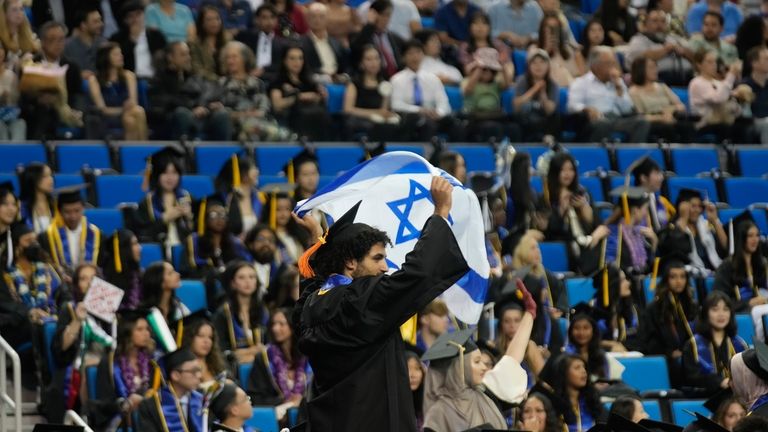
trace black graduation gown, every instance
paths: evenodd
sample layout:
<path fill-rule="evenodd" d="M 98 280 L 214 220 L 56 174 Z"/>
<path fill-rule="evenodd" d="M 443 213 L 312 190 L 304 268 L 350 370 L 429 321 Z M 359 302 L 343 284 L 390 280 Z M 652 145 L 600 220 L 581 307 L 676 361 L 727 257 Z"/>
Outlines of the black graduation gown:
<path fill-rule="evenodd" d="M 662 355 L 666 357 L 671 380 L 673 387 L 679 387 L 681 383 L 681 365 L 680 358 L 674 359 L 671 354 L 676 350 L 682 351 L 686 342 L 690 337 L 685 323 L 675 315 L 672 323 L 666 321 L 663 316 L 660 303 L 657 298 L 647 306 L 641 316 L 637 338 L 639 347 L 645 355 Z M 696 316 L 694 304 L 694 311 L 688 312 L 689 321 Z M 690 329 L 694 326 L 689 323 Z"/>
<path fill-rule="evenodd" d="M 404 353 L 404 345 L 399 330 L 400 325 L 461 278 L 469 268 L 446 221 L 440 217 L 432 217 L 426 222 L 419 240 L 400 270 L 388 276 L 358 278 L 348 285 L 338 286 L 320 295 L 318 291 L 302 297 L 296 307 L 300 310 L 300 350 L 308 357 L 314 372 L 312 395 L 308 402 L 309 425 L 312 431 L 416 431 L 415 416 Z M 324 281 L 312 280 L 305 289 L 318 288 Z"/>
<path fill-rule="evenodd" d="M 756 289 L 761 288 L 768 288 L 765 277 L 760 278 L 759 275 L 766 275 L 766 270 L 759 271 L 755 272 L 756 276 L 754 281 L 755 287 L 750 289 L 750 285 L 748 280 L 744 274 L 737 274 L 731 257 L 723 261 L 716 271 L 713 289 L 722 291 L 732 299 L 735 305 L 735 312 L 740 313 L 748 313 L 750 309 L 749 300 L 756 295 Z M 765 260 L 761 260 L 764 269 L 766 268 L 766 264 Z"/>
<path fill-rule="evenodd" d="M 179 431 L 202 432 L 202 403 L 203 395 L 196 391 L 188 393 L 188 405 L 186 414 L 179 410 L 180 406 L 178 399 L 167 387 L 163 387 L 148 395 L 139 405 L 137 409 L 138 414 L 138 425 L 133 429 L 142 432 L 163 432 L 168 431 L 172 432 Z M 185 429 L 183 423 L 187 425 Z"/>
<path fill-rule="evenodd" d="M 140 240 L 147 242 L 158 242 L 165 243 L 168 233 L 168 225 L 162 219 L 162 214 L 164 210 L 162 207 L 162 201 L 157 198 L 155 192 L 149 192 L 138 204 L 138 209 L 133 215 L 133 228 Z M 192 221 L 182 217 L 173 222 L 176 226 L 177 232 L 180 240 L 183 241 L 194 229 Z M 177 192 L 177 202 L 192 202 L 191 196 L 186 190 L 180 189 Z"/>
<path fill-rule="evenodd" d="M 269 368 L 268 360 L 265 353 L 260 353 L 255 358 L 251 372 L 247 379 L 248 387 L 247 393 L 250 397 L 253 405 L 262 405 L 277 406 L 283 402 L 284 398 Z M 241 383 L 247 377 L 240 377 Z"/>
<path fill-rule="evenodd" d="M 62 423 L 66 409 L 66 399 L 68 395 L 69 380 L 73 371 L 73 364 L 80 351 L 81 337 L 82 332 L 78 332 L 77 338 L 67 350 L 62 350 L 62 343 L 63 335 L 67 327 L 73 320 L 74 312 L 74 304 L 68 303 L 60 310 L 53 339 L 50 348 L 56 368 L 52 373 L 51 383 L 44 391 L 42 396 L 43 410 L 48 421 L 55 423 Z"/>

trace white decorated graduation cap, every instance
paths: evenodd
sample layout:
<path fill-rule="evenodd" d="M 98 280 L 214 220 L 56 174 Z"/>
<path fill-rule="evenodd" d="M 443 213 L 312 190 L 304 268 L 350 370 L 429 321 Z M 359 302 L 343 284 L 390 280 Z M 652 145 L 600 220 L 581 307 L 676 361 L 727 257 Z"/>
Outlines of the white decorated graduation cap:
<path fill-rule="evenodd" d="M 475 329 L 465 329 L 454 332 L 447 332 L 441 335 L 425 353 L 421 358 L 424 361 L 430 361 L 449 360 L 462 354 L 474 351 L 478 348 L 472 339 Z"/>

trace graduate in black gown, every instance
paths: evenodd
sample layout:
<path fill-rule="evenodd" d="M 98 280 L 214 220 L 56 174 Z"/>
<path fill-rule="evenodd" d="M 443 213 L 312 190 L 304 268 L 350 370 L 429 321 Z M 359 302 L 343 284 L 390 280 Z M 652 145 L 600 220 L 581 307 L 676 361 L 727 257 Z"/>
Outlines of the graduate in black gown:
<path fill-rule="evenodd" d="M 390 275 L 383 275 L 387 269 L 385 246 L 390 241 L 385 233 L 362 223 L 353 223 L 359 203 L 339 219 L 330 229 L 324 244 L 315 245 L 303 258 L 300 268 L 306 278 L 314 275 L 306 260 L 315 251 L 313 264 L 318 276 L 307 281 L 293 316 L 299 335 L 299 348 L 309 359 L 315 373 L 311 397 L 308 402 L 308 421 L 312 431 L 416 431 L 415 417 L 404 354 L 404 345 L 399 327 L 464 275 L 469 269 L 447 221 L 451 205 L 452 186 L 441 177 L 433 177 L 431 192 L 436 212 L 426 222 L 417 243 L 400 270 Z M 301 222 L 316 235 L 320 234 L 320 224 L 308 214 Z"/>
<path fill-rule="evenodd" d="M 258 184 L 259 170 L 252 158 L 234 154 L 224 163 L 215 180 L 215 188 L 228 212 L 230 231 L 234 234 L 242 237 L 256 225 L 267 197 L 257 189 Z"/>

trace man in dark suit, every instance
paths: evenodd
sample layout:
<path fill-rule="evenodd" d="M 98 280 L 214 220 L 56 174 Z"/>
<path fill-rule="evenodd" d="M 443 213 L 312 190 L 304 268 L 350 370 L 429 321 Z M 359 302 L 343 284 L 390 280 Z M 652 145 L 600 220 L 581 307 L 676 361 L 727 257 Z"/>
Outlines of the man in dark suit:
<path fill-rule="evenodd" d="M 37 31 L 45 23 L 52 21 L 56 21 L 64 24 L 71 29 L 76 27 L 76 17 L 78 10 L 83 10 L 97 9 L 99 5 L 99 0 L 33 0 L 31 5 L 32 15 L 34 19 L 33 26 Z"/>
<path fill-rule="evenodd" d="M 278 22 L 276 9 L 271 4 L 265 3 L 258 7 L 253 17 L 253 28 L 246 31 L 241 31 L 236 35 L 235 39 L 245 44 L 255 53 L 256 59 L 256 68 L 252 74 L 268 83 L 276 78 L 279 68 L 280 60 L 285 43 L 284 39 L 276 34 L 276 31 Z"/>
<path fill-rule="evenodd" d="M 166 47 L 166 39 L 160 31 L 146 28 L 144 18 L 144 4 L 139 0 L 130 0 L 121 7 L 119 16 L 123 17 L 123 27 L 109 39 L 120 45 L 124 58 L 124 68 L 135 73 L 138 78 L 152 78 L 154 74 L 154 57 Z"/>
<path fill-rule="evenodd" d="M 341 43 L 336 39 L 329 36 L 327 30 L 327 6 L 321 3 L 313 2 L 308 6 L 306 15 L 310 31 L 300 38 L 301 47 L 304 53 L 304 60 L 312 74 L 316 76 L 320 82 L 328 82 L 337 81 L 337 76 L 345 72 L 348 53 Z"/>
<path fill-rule="evenodd" d="M 401 49 L 403 42 L 398 36 L 388 30 L 388 25 L 392 15 L 393 7 L 390 0 L 375 0 L 370 6 L 368 13 L 368 21 L 358 34 L 354 36 L 351 42 L 352 60 L 352 64 L 358 64 L 361 58 L 362 52 L 364 47 L 369 44 L 375 46 L 381 55 L 382 61 L 382 70 L 386 78 L 389 78 L 402 68 L 403 64 L 401 56 Z"/>

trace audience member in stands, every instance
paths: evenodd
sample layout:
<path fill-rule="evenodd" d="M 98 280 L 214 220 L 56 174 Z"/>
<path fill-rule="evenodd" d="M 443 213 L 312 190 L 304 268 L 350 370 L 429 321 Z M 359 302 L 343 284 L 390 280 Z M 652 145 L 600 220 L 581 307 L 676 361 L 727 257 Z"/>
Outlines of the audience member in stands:
<path fill-rule="evenodd" d="M 726 67 L 731 65 L 739 59 L 737 49 L 731 42 L 721 39 L 724 23 L 724 19 L 722 15 L 715 11 L 708 11 L 704 14 L 701 32 L 694 35 L 690 38 L 690 47 L 693 52 L 705 50 L 715 50 L 718 54 L 718 60 L 722 62 Z"/>
<path fill-rule="evenodd" d="M 326 104 L 327 92 L 324 86 L 316 82 L 310 74 L 309 65 L 305 62 L 303 50 L 297 46 L 290 46 L 283 51 L 278 77 L 270 83 L 269 90 L 273 111 L 281 123 L 302 136 L 307 136 L 310 140 L 321 141 L 326 140 L 330 135 L 329 127 L 331 123 Z"/>
<path fill-rule="evenodd" d="M 6 63 L 7 51 L 1 40 L 0 43 L 0 140 L 24 141 L 27 136 L 26 123 L 24 119 L 20 117 L 20 110 L 18 106 L 19 98 L 19 82 L 17 74 Z"/>
<path fill-rule="evenodd" d="M 30 6 L 30 12 L 35 21 L 31 23 L 34 27 L 33 30 L 38 30 L 41 24 L 50 21 L 56 21 L 66 25 L 69 28 L 76 28 L 75 19 L 79 9 L 84 6 L 86 8 L 94 8 L 98 5 L 98 1 L 92 0 L 58 0 L 32 0 L 30 1 L 21 1 L 22 5 Z"/>
<path fill-rule="evenodd" d="M 514 77 L 514 64 L 510 61 L 509 50 L 508 46 L 497 39 L 491 39 L 491 28 L 490 19 L 487 14 L 482 11 L 478 10 L 470 18 L 467 42 L 460 44 L 459 49 L 458 60 L 467 76 L 471 73 L 469 69 L 475 60 L 474 55 L 477 50 L 481 48 L 494 48 L 498 51 L 499 61 L 508 76 Z"/>
<path fill-rule="evenodd" d="M 521 141 L 521 131 L 516 122 L 511 121 L 502 106 L 502 93 L 511 86 L 513 78 L 499 62 L 499 53 L 493 48 L 479 48 L 473 53 L 474 61 L 467 67 L 468 77 L 460 84 L 464 98 L 464 111 L 469 121 L 467 133 L 471 141 L 483 142 L 493 138 L 499 139 L 506 137 L 513 142 Z"/>
<path fill-rule="evenodd" d="M 582 45 L 581 52 L 585 60 L 589 59 L 591 51 L 593 47 L 608 45 L 610 42 L 607 38 L 601 21 L 596 19 L 592 19 L 585 26 L 582 36 Z"/>
<path fill-rule="evenodd" d="M 739 223 L 734 222 L 734 241 L 733 254 L 724 260 L 715 273 L 714 290 L 722 292 L 729 297 L 734 304 L 733 308 L 734 312 L 747 312 L 755 306 L 766 304 L 767 300 L 759 291 L 768 288 L 768 263 L 759 250 L 760 236 L 759 229 L 753 221 L 747 220 Z"/>
<path fill-rule="evenodd" d="M 391 84 L 383 78 L 381 66 L 381 57 L 377 49 L 371 44 L 362 49 L 361 59 L 357 72 L 346 86 L 344 97 L 343 111 L 346 115 L 346 126 L 349 133 L 352 137 L 362 133 L 371 141 L 375 142 L 396 139 L 400 133 L 400 117 L 392 111 L 390 101 L 392 90 Z"/>
<path fill-rule="evenodd" d="M 226 294 L 226 299 L 213 316 L 213 325 L 216 331 L 221 349 L 227 356 L 231 356 L 238 363 L 252 363 L 263 346 L 262 344 L 265 339 L 264 328 L 268 318 L 266 309 L 261 301 L 265 287 L 260 287 L 253 266 L 244 260 L 237 260 L 230 261 L 221 277 L 221 284 Z"/>
<path fill-rule="evenodd" d="M 583 310 L 579 309 L 577 304 L 575 312 L 570 320 L 567 337 L 568 342 L 563 351 L 567 353 L 577 355 L 585 361 L 588 373 L 592 382 L 599 380 L 605 380 L 609 379 L 610 373 L 610 367 L 603 346 L 603 342 L 600 329 L 596 320 L 590 313 L 588 307 Z M 609 343 L 612 341 L 605 341 Z"/>
<path fill-rule="evenodd" d="M 288 38 L 294 38 L 298 35 L 304 35 L 309 29 L 305 16 L 303 6 L 295 4 L 294 0 L 268 0 L 263 3 L 272 5 L 277 13 L 277 25 L 276 32 L 283 37 Z"/>
<path fill-rule="evenodd" d="M 142 279 L 141 309 L 147 310 L 153 308 L 157 308 L 161 313 L 167 324 L 175 323 L 182 319 L 190 314 L 189 310 L 176 295 L 176 290 L 180 287 L 181 281 L 180 275 L 169 262 L 161 261 L 157 261 L 148 266 L 145 270 Z"/>
<path fill-rule="evenodd" d="M 208 80 L 214 81 L 218 79 L 220 68 L 219 59 L 220 53 L 229 37 L 225 31 L 221 16 L 218 8 L 211 4 L 204 4 L 198 11 L 196 22 L 197 39 L 188 43 L 191 56 L 192 66 L 193 71 Z"/>
<path fill-rule="evenodd" d="M 472 2 L 465 0 L 460 0 L 455 2 L 445 3 L 437 10 L 434 17 L 435 21 L 435 28 L 438 32 L 442 43 L 456 46 L 470 41 L 470 31 L 471 23 L 477 13 L 483 13 L 481 9 Z"/>
<path fill-rule="evenodd" d="M 648 56 L 640 56 L 633 61 L 631 67 L 631 76 L 632 84 L 629 89 L 629 94 L 638 113 L 644 116 L 650 124 L 649 136 L 662 138 L 669 142 L 676 142 L 687 143 L 692 139 L 693 131 L 693 126 L 690 122 L 677 118 L 676 113 L 679 117 L 686 113 L 686 108 L 677 95 L 671 90 L 667 84 L 658 81 L 658 67 L 656 61 Z"/>
<path fill-rule="evenodd" d="M 634 107 L 626 86 L 621 77 L 621 72 L 614 53 L 609 47 L 602 46 L 593 48 L 590 53 L 589 62 L 591 71 L 585 75 L 574 80 L 570 88 L 568 102 L 568 112 L 573 113 L 580 113 L 585 116 L 588 124 L 589 142 L 599 142 L 603 139 L 610 138 L 612 132 L 621 132 L 627 134 L 629 142 L 646 142 L 650 124 L 643 118 L 634 114 Z M 605 0 L 609 2 L 619 0 Z"/>
<path fill-rule="evenodd" d="M 637 33 L 630 39 L 625 53 L 627 62 L 632 64 L 636 59 L 644 57 L 656 61 L 658 68 L 658 79 L 668 85 L 683 86 L 687 84 L 693 76 L 693 68 L 692 64 L 694 51 L 690 47 L 688 41 L 669 32 L 664 11 L 659 9 L 649 11 L 645 19 L 643 31 Z"/>
<path fill-rule="evenodd" d="M 459 152 L 451 151 L 444 151 L 439 154 L 437 167 L 446 171 L 464 185 L 467 181 L 467 170 L 466 163 L 463 157 Z"/>
<path fill-rule="evenodd" d="M 421 18 L 419 11 L 419 0 L 395 0 L 390 2 L 392 3 L 392 14 L 387 27 L 388 30 L 399 37 L 403 40 L 411 39 L 415 33 L 422 29 Z M 358 7 L 357 12 L 360 19 L 365 23 L 369 18 L 368 13 L 373 0 L 367 0 Z"/>
<path fill-rule="evenodd" d="M 148 181 L 148 191 L 144 198 L 138 204 L 138 209 L 136 213 L 136 232 L 142 241 L 159 241 L 164 247 L 166 257 L 170 257 L 171 248 L 180 244 L 194 228 L 192 210 L 191 194 L 181 187 L 181 179 L 184 171 L 183 164 L 184 153 L 173 147 L 167 147 L 149 156 L 147 170 L 144 174 Z"/>
<path fill-rule="evenodd" d="M 88 77 L 88 86 L 92 102 L 101 118 L 101 124 L 93 126 L 93 130 L 88 132 L 94 136 L 103 136 L 108 130 L 122 127 L 125 140 L 145 141 L 148 137 L 148 132 L 146 114 L 142 106 L 138 102 L 138 89 L 136 76 L 133 72 L 124 69 L 124 60 L 119 44 L 110 41 L 99 47 L 97 53 L 95 74 Z"/>
<path fill-rule="evenodd" d="M 211 320 L 207 316 L 207 311 L 205 311 L 202 316 L 191 315 L 185 320 L 183 334 L 181 344 L 181 348 L 188 348 L 195 356 L 201 369 L 201 382 L 198 390 L 204 393 L 210 389 L 216 382 L 219 375 L 227 372 L 228 366 L 222 354 L 218 341 L 219 336 L 216 332 Z"/>
<path fill-rule="evenodd" d="M 263 206 L 263 198 L 257 188 L 258 184 L 259 170 L 250 156 L 232 156 L 223 165 L 214 181 L 214 186 L 228 209 L 229 223 L 229 228 L 232 233 L 242 237 L 256 225 Z"/>
<path fill-rule="evenodd" d="M 349 48 L 349 42 L 350 36 L 360 30 L 362 24 L 360 18 L 355 10 L 351 6 L 347 5 L 345 0 L 331 0 L 327 3 L 328 13 L 328 30 L 329 36 L 341 42 L 344 47 Z"/>
<path fill-rule="evenodd" d="M 253 415 L 253 409 L 251 405 L 251 399 L 242 388 L 234 384 L 226 383 L 220 391 L 214 394 L 211 401 L 210 410 L 214 417 L 221 426 L 220 430 L 215 428 L 218 426 L 213 426 L 212 432 L 221 431 L 232 431 L 253 432 L 256 430 L 245 424 Z"/>
<path fill-rule="evenodd" d="M 292 135 L 291 131 L 281 126 L 270 115 L 270 101 L 263 81 L 251 75 L 255 65 L 254 53 L 244 43 L 237 41 L 230 41 L 222 49 L 220 53 L 220 61 L 223 75 L 219 82 L 222 91 L 221 100 L 237 128 L 236 133 L 240 140 L 263 140 L 272 141 L 289 139 Z"/>
<path fill-rule="evenodd" d="M 489 7 L 488 12 L 491 22 L 492 36 L 514 48 L 523 49 L 535 41 L 538 37 L 538 28 L 543 15 L 541 8 L 536 0 L 504 0 L 496 3 Z"/>
<path fill-rule="evenodd" d="M 96 70 L 95 65 L 97 50 L 106 40 L 102 35 L 104 24 L 100 12 L 94 9 L 78 10 L 77 23 L 77 27 L 73 30 L 73 34 L 67 39 L 64 50 L 63 56 L 79 66 L 84 79 L 90 77 Z"/>
<path fill-rule="evenodd" d="M 649 417 L 643 406 L 641 399 L 635 395 L 622 395 L 615 399 L 611 405 L 610 414 L 616 414 L 632 421 L 634 424 L 644 419 L 648 419 Z"/>
<path fill-rule="evenodd" d="M 358 34 L 352 38 L 350 44 L 352 61 L 356 63 L 361 59 L 363 48 L 367 45 L 374 45 L 381 54 L 382 64 L 382 69 L 386 78 L 391 78 L 403 65 L 403 60 L 401 56 L 404 52 L 403 41 L 398 35 L 388 29 L 393 12 L 393 4 L 388 0 L 373 0 L 368 11 L 367 22 Z"/>
<path fill-rule="evenodd" d="M 768 144 L 768 93 L 766 83 L 768 80 L 768 49 L 764 46 L 758 46 L 749 50 L 745 61 L 745 65 L 749 64 L 751 73 L 742 81 L 751 88 L 755 96 L 750 108 L 756 130 L 760 137 L 760 142 L 764 144 Z"/>
<path fill-rule="evenodd" d="M 683 373 L 682 390 L 690 397 L 706 398 L 712 396 L 719 390 L 730 387 L 731 368 L 730 363 L 734 354 L 740 353 L 748 348 L 746 342 L 737 335 L 737 327 L 734 316 L 736 311 L 730 298 L 721 291 L 712 291 L 703 302 L 697 322 L 694 338 L 688 340 L 683 347 L 682 362 Z"/>
<path fill-rule="evenodd" d="M 555 397 L 561 398 L 566 404 L 567 409 L 563 413 L 565 423 L 570 431 L 586 430 L 592 427 L 603 414 L 604 409 L 599 399 L 597 391 L 589 378 L 586 363 L 581 357 L 571 354 L 563 354 L 555 359 L 552 376 L 548 382 L 554 391 Z"/>
<path fill-rule="evenodd" d="M 315 81 L 322 83 L 327 83 L 343 81 L 341 74 L 345 73 L 347 68 L 346 60 L 348 56 L 347 50 L 340 41 L 330 36 L 328 30 L 328 7 L 321 3 L 316 2 L 309 5 L 307 9 L 307 20 L 310 30 L 299 39 L 309 71 Z"/>
<path fill-rule="evenodd" d="M 444 85 L 458 85 L 463 79 L 462 73 L 454 66 L 446 63 L 441 57 L 443 50 L 438 32 L 431 29 L 425 29 L 416 33 L 414 37 L 421 42 L 424 48 L 424 57 L 420 67 L 420 71 L 428 72 L 437 76 Z"/>
<path fill-rule="evenodd" d="M 278 241 L 275 232 L 266 224 L 259 223 L 247 232 L 244 242 L 253 259 L 259 285 L 265 287 L 270 287 L 277 276 L 280 265 L 278 249 Z"/>
<path fill-rule="evenodd" d="M 660 194 L 661 189 L 664 181 L 664 174 L 658 163 L 652 157 L 646 157 L 643 161 L 638 163 L 632 171 L 634 186 L 644 188 L 649 198 L 649 213 L 651 216 L 651 225 L 657 231 L 665 227 L 671 220 L 674 216 L 676 212 L 674 205 L 665 197 Z"/>
<path fill-rule="evenodd" d="M 23 169 L 19 176 L 20 189 L 19 204 L 19 213 L 20 219 L 38 233 L 44 232 L 53 221 L 54 213 L 53 193 L 54 189 L 54 180 L 50 166 L 39 162 L 32 162 Z"/>
<path fill-rule="evenodd" d="M 725 40 L 731 42 L 733 41 L 739 27 L 744 19 L 744 15 L 738 5 L 722 0 L 699 0 L 689 8 L 686 20 L 686 28 L 688 33 L 692 35 L 703 31 L 703 22 L 708 11 L 714 11 L 720 13 L 724 22 L 722 36 Z"/>
<path fill-rule="evenodd" d="M 214 3 L 218 8 L 223 25 L 227 35 L 230 38 L 247 29 L 251 23 L 251 4 L 246 0 L 216 0 Z M 204 6 L 197 10 L 198 15 Z"/>
<path fill-rule="evenodd" d="M 747 61 L 747 55 L 750 49 L 754 47 L 766 47 L 768 44 L 768 26 L 765 21 L 761 16 L 751 16 L 746 18 L 744 22 L 739 27 L 734 44 L 736 46 L 739 58 L 743 61 L 743 75 L 748 77 L 751 73 L 751 64 Z"/>
<path fill-rule="evenodd" d="M 100 258 L 100 267 L 102 271 L 104 280 L 122 289 L 124 293 L 120 306 L 120 310 L 134 310 L 142 303 L 141 270 L 141 246 L 134 233 L 126 229 L 117 229 L 109 238 L 105 239 L 107 245 Z"/>
<path fill-rule="evenodd" d="M 11 69 L 18 70 L 22 60 L 27 60 L 40 49 L 40 42 L 32 29 L 24 11 L 24 7 L 21 0 L 4 0 L 0 9 L 0 21 L 3 25 L 0 28 L 0 41 L 6 49 L 6 61 Z M 42 35 L 45 33 L 41 27 L 39 34 Z M 50 60 L 57 60 L 55 57 Z"/>
<path fill-rule="evenodd" d="M 443 85 L 438 77 L 433 74 L 420 70 L 424 54 L 423 45 L 417 40 L 411 40 L 406 43 L 403 50 L 403 55 L 406 67 L 392 77 L 391 81 L 393 86 L 392 109 L 400 114 L 403 119 L 405 130 L 412 133 L 405 139 L 428 140 L 440 132 L 446 133 L 452 141 L 460 141 L 464 133 L 462 124 L 451 113 L 451 107 Z"/>
<path fill-rule="evenodd" d="M 602 2 L 599 8 L 595 13 L 594 18 L 600 21 L 604 30 L 607 41 L 611 45 L 616 47 L 624 45 L 628 43 L 638 30 L 637 26 L 636 19 L 629 11 L 629 0 L 607 0 Z"/>
<path fill-rule="evenodd" d="M 272 192 L 266 191 L 268 194 L 266 203 L 262 211 L 260 222 L 269 225 L 276 233 L 278 240 L 278 246 L 281 257 L 280 261 L 283 263 L 293 263 L 297 262 L 307 247 L 310 240 L 307 234 L 296 222 L 292 216 L 292 211 L 295 206 L 296 202 L 288 193 L 282 192 Z"/>
<path fill-rule="evenodd" d="M 448 309 L 444 301 L 440 299 L 436 299 L 431 302 L 420 312 L 418 317 L 419 323 L 419 328 L 416 339 L 416 347 L 423 351 L 428 350 L 438 338 L 448 330 L 450 326 Z"/>
<path fill-rule="evenodd" d="M 717 409 L 713 416 L 715 422 L 729 431 L 733 431 L 735 426 L 740 420 L 746 416 L 746 410 L 743 404 L 736 397 L 731 397 L 723 401 Z"/>
<path fill-rule="evenodd" d="M 119 44 L 124 57 L 124 68 L 131 71 L 139 78 L 151 78 L 155 75 L 154 60 L 155 55 L 165 48 L 167 40 L 163 33 L 159 30 L 145 25 L 144 3 L 139 0 L 128 0 L 120 7 L 120 14 L 123 24 L 118 32 L 113 35 L 110 40 Z"/>
<path fill-rule="evenodd" d="M 196 37 L 196 31 L 193 13 L 188 6 L 174 0 L 158 0 L 158 2 L 148 4 L 146 8 L 146 16 L 145 20 L 147 28 L 158 30 L 162 32 L 168 42 L 185 41 L 194 41 Z"/>
<path fill-rule="evenodd" d="M 513 100 L 513 107 L 523 131 L 523 141 L 541 141 L 545 135 L 559 136 L 560 128 L 560 119 L 558 111 L 559 92 L 558 85 L 553 75 L 552 61 L 545 49 L 533 48 L 527 54 L 527 68 L 524 74 L 516 79 L 514 88 L 516 96 Z M 545 17 L 542 23 L 547 22 Z"/>
<path fill-rule="evenodd" d="M 255 54 L 256 58 L 255 69 L 250 73 L 268 83 L 275 79 L 280 65 L 279 61 L 283 49 L 284 39 L 276 33 L 278 23 L 277 18 L 277 10 L 270 4 L 266 3 L 259 6 L 256 10 L 253 21 L 253 29 L 239 32 L 235 39 L 246 44 Z"/>
<path fill-rule="evenodd" d="M 563 431 L 563 425 L 560 416 L 547 396 L 538 392 L 531 392 L 521 404 L 519 408 L 519 412 L 518 429 L 534 432 L 559 432 Z"/>
<path fill-rule="evenodd" d="M 685 27 L 685 10 L 683 10 L 678 6 L 683 6 L 687 7 L 689 5 L 682 5 L 678 2 L 671 0 L 648 0 L 647 12 L 648 11 L 659 9 L 666 13 L 666 17 L 667 25 L 671 33 L 680 37 L 689 37 Z"/>
<path fill-rule="evenodd" d="M 560 0 L 538 0 L 538 2 L 543 11 L 544 15 L 555 15 L 560 22 L 560 27 L 562 30 L 562 39 L 571 49 L 578 49 L 580 46 L 571 28 L 565 13 L 563 13 Z M 541 38 L 541 31 L 538 37 Z M 584 67 L 584 72 L 587 70 Z"/>
<path fill-rule="evenodd" d="M 542 19 L 539 29 L 538 36 L 537 47 L 544 50 L 549 55 L 549 74 L 556 85 L 562 87 L 568 87 L 575 77 L 583 75 L 587 72 L 586 64 L 584 58 L 578 50 L 574 50 L 568 41 L 567 36 L 560 18 L 555 13 L 546 13 Z"/>

